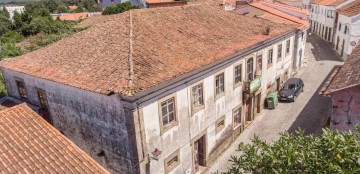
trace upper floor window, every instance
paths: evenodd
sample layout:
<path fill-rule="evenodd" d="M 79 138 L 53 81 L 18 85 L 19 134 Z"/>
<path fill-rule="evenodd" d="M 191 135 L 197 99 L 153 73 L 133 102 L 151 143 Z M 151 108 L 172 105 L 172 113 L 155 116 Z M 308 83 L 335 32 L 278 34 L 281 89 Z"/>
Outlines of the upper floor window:
<path fill-rule="evenodd" d="M 261 54 L 257 56 L 256 61 L 256 70 L 259 76 L 261 74 L 262 70 L 262 54 Z"/>
<path fill-rule="evenodd" d="M 290 52 L 290 40 L 287 40 L 286 43 L 286 54 L 289 54 Z"/>
<path fill-rule="evenodd" d="M 345 25 L 344 30 L 344 34 L 347 34 L 348 27 L 346 26 L 348 25 Z"/>
<path fill-rule="evenodd" d="M 215 79 L 215 91 L 216 89 L 215 94 L 217 95 L 222 94 L 224 91 L 224 73 L 220 73 L 222 74 L 217 75 Z"/>
<path fill-rule="evenodd" d="M 193 108 L 197 108 L 201 106 L 203 106 L 204 102 L 203 101 L 203 85 L 202 83 L 197 85 L 193 87 L 192 88 L 192 100 Z"/>
<path fill-rule="evenodd" d="M 268 52 L 268 63 L 267 61 L 268 65 L 271 65 L 273 61 L 273 49 L 270 49 Z"/>
<path fill-rule="evenodd" d="M 234 83 L 237 84 L 241 82 L 242 80 L 242 64 L 238 64 L 240 65 L 235 66 L 234 71 Z"/>
<path fill-rule="evenodd" d="M 339 31 L 341 31 L 341 23 L 339 21 Z"/>
<path fill-rule="evenodd" d="M 16 80 L 16 83 L 17 85 L 20 98 L 24 100 L 27 100 L 27 94 L 24 82 L 22 81 L 20 81 Z"/>
<path fill-rule="evenodd" d="M 162 125 L 165 126 L 174 121 L 176 121 L 175 106 L 175 98 L 173 97 L 171 98 L 166 100 L 162 102 L 161 103 L 161 109 L 162 121 Z"/>
<path fill-rule="evenodd" d="M 282 60 L 282 44 L 279 44 L 278 47 L 278 57 L 277 62 L 278 62 Z"/>
<path fill-rule="evenodd" d="M 254 76 L 253 66 L 254 66 L 253 62 L 253 58 L 249 58 L 247 61 L 247 70 L 246 68 L 247 74 L 247 81 L 249 81 L 253 80 Z"/>

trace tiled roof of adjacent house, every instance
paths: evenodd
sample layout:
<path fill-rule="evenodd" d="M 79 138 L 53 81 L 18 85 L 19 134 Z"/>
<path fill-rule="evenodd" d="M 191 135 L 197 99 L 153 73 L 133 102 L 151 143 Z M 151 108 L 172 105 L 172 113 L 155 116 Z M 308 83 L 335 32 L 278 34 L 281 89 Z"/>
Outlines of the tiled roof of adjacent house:
<path fill-rule="evenodd" d="M 355 0 L 355 1 L 348 4 L 344 6 L 337 10 L 337 12 L 341 14 L 349 17 L 354 16 L 360 14 L 360 0 Z"/>
<path fill-rule="evenodd" d="M 265 20 L 247 17 L 226 11 L 206 5 L 192 5 L 188 6 L 133 10 L 113 16 L 105 20 L 97 18 L 99 22 L 88 29 L 43 48 L 19 57 L 3 61 L 1 65 L 4 68 L 83 89 L 103 94 L 118 93 L 124 95 L 131 96 L 137 93 L 205 66 L 232 55 L 244 49 L 269 39 L 295 30 L 295 26 L 278 24 Z M 266 27 L 270 27 L 270 34 L 264 36 L 263 32 Z"/>
<path fill-rule="evenodd" d="M 278 10 L 272 8 L 265 5 L 260 2 L 253 2 L 255 3 L 250 3 L 249 5 L 256 8 L 260 9 L 269 13 L 285 19 L 290 21 L 294 23 L 301 24 L 297 26 L 300 29 L 304 29 L 308 27 L 309 27 L 309 22 L 298 18 L 294 16 L 287 14 Z M 266 17 L 270 17 L 269 20 L 276 22 L 278 21 L 278 19 L 276 19 L 277 21 L 271 20 L 275 18 L 269 16 L 269 15 L 267 16 L 263 16 L 263 18 Z M 281 22 L 279 23 L 283 23 L 285 22 Z"/>
<path fill-rule="evenodd" d="M 109 173 L 73 143 L 54 128 L 32 110 L 24 103 L 0 111 L 0 173 L 84 173 Z"/>
<path fill-rule="evenodd" d="M 275 2 L 260 2 L 263 3 L 265 5 L 269 6 L 276 7 L 289 10 L 292 11 L 293 11 L 305 14 L 305 15 L 309 15 L 309 11 L 306 9 L 304 9 L 296 7 L 281 3 Z"/>
<path fill-rule="evenodd" d="M 356 85 L 360 85 L 360 45 L 359 43 L 356 47 L 348 57 L 344 64 L 328 85 L 326 91 L 323 93 L 326 95 L 331 93 L 334 91 L 342 89 Z"/>
<path fill-rule="evenodd" d="M 341 4 L 345 2 L 346 1 L 348 0 L 315 0 L 311 2 L 314 4 L 316 4 L 326 6 L 336 6 Z"/>

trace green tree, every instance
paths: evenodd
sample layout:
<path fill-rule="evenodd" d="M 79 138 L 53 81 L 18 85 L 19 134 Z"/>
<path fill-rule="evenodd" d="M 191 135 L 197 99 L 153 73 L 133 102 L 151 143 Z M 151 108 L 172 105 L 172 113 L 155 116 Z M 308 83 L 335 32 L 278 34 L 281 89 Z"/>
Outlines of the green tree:
<path fill-rule="evenodd" d="M 2 35 L 11 29 L 12 24 L 8 17 L 6 17 L 4 13 L 1 10 L 0 13 L 0 36 Z"/>
<path fill-rule="evenodd" d="M 58 6 L 56 11 L 58 12 L 56 13 L 67 13 L 68 12 L 68 8 L 63 4 Z"/>
<path fill-rule="evenodd" d="M 81 5 L 80 5 L 74 10 L 73 11 L 73 12 L 78 13 L 85 12 L 86 11 L 84 7 Z"/>
<path fill-rule="evenodd" d="M 239 146 L 240 155 L 239 157 L 233 156 L 231 157 L 232 167 L 225 173 L 250 173 L 257 174 L 268 173 L 291 174 L 302 174 L 307 173 L 311 174 L 334 173 L 360 173 L 360 143 L 359 139 L 360 127 L 357 127 L 357 135 L 350 132 L 340 133 L 336 131 L 333 132 L 325 128 L 320 136 L 308 135 L 304 135 L 304 131 L 299 130 L 294 134 L 282 133 L 280 138 L 276 141 L 272 143 L 265 142 L 256 137 L 253 139 L 251 144 L 244 145 L 242 142 Z"/>
<path fill-rule="evenodd" d="M 4 15 L 9 18 L 10 18 L 10 14 L 6 8 L 5 9 L 5 5 L 2 10 L 3 10 Z"/>
<path fill-rule="evenodd" d="M 124 2 L 126 3 L 121 3 L 114 6 L 110 6 L 104 9 L 103 13 L 101 14 L 106 15 L 108 15 L 121 13 L 127 11 L 131 9 L 137 9 L 140 7 L 134 6 L 129 2 Z"/>

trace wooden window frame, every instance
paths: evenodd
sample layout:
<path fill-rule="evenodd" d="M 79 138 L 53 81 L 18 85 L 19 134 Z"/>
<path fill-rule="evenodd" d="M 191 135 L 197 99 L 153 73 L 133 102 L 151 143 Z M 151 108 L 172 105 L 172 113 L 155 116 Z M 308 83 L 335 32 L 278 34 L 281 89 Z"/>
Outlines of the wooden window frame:
<path fill-rule="evenodd" d="M 280 62 L 282 59 L 282 52 L 283 48 L 282 47 L 282 43 L 280 44 L 278 44 L 277 49 L 278 49 L 277 52 L 277 62 Z"/>
<path fill-rule="evenodd" d="M 204 99 L 204 85 L 203 81 L 201 81 L 199 82 L 194 84 L 190 87 L 190 91 L 191 95 L 190 94 L 191 102 L 192 115 L 201 110 L 205 108 Z M 200 85 L 202 89 L 201 96 L 201 100 L 202 100 L 200 105 L 196 106 L 194 104 L 194 100 L 195 100 L 194 96 L 194 92 L 193 89 L 198 86 Z"/>
<path fill-rule="evenodd" d="M 225 95 L 225 73 L 226 72 L 222 71 L 220 72 L 216 74 L 215 73 L 214 80 L 214 88 L 215 100 L 216 100 Z M 221 75 L 222 75 L 223 77 L 223 91 L 221 93 L 217 93 L 217 87 L 216 78 Z"/>
<path fill-rule="evenodd" d="M 254 63 L 254 57 L 249 57 L 248 59 L 247 57 L 245 64 L 246 62 L 246 68 L 245 72 L 246 76 L 246 81 L 249 81 L 247 82 L 254 80 L 255 78 Z M 250 60 L 252 61 L 251 64 L 251 72 L 248 72 L 249 69 L 248 66 L 249 68 L 248 64 Z M 250 80 L 249 76 L 251 73 L 252 78 Z"/>
<path fill-rule="evenodd" d="M 267 67 L 270 68 L 272 66 L 273 62 L 273 48 L 272 48 L 268 50 L 267 61 Z M 271 60 L 271 64 L 270 61 L 269 60 Z M 271 51 L 271 55 L 270 53 Z"/>
<path fill-rule="evenodd" d="M 233 130 L 234 130 L 240 127 L 240 125 L 241 127 L 243 123 L 242 116 L 243 118 L 242 109 L 241 105 L 238 106 L 236 106 L 232 111 L 232 116 Z M 235 111 L 238 110 L 239 110 L 240 118 L 240 123 L 237 125 L 235 125 Z"/>
<path fill-rule="evenodd" d="M 234 64 L 233 73 L 234 71 L 234 88 L 241 86 L 242 86 L 243 78 L 243 66 L 242 62 L 240 63 Z M 236 82 L 236 76 L 237 78 L 236 73 L 236 67 L 239 67 L 240 65 L 240 81 Z"/>
<path fill-rule="evenodd" d="M 164 159 L 164 166 L 165 172 L 166 174 L 171 172 L 172 171 L 177 167 L 180 165 L 180 155 L 179 150 L 177 150 L 171 154 Z M 175 164 L 170 164 L 172 165 L 167 164 L 171 161 L 175 159 L 173 158 L 177 158 L 177 162 L 176 160 Z"/>
<path fill-rule="evenodd" d="M 256 56 L 256 75 L 262 75 L 262 71 L 263 61 L 263 54 L 260 54 Z M 260 62 L 259 60 L 260 58 Z"/>
<path fill-rule="evenodd" d="M 165 132 L 178 125 L 178 120 L 177 115 L 178 117 L 177 109 L 176 98 L 176 94 L 165 97 L 158 101 L 159 120 L 160 124 L 160 133 L 161 135 Z M 169 122 L 165 125 L 163 125 L 163 120 L 162 107 L 162 103 L 166 102 L 167 101 L 171 99 L 173 99 L 173 105 L 174 120 L 170 122 Z"/>
<path fill-rule="evenodd" d="M 18 95 L 19 93 L 19 98 L 24 101 L 28 101 L 28 95 L 25 83 L 23 79 L 15 77 L 15 83 L 17 87 Z M 19 86 L 19 83 L 22 83 L 23 87 L 23 88 L 22 90 Z"/>
<path fill-rule="evenodd" d="M 286 55 L 289 55 L 290 53 L 290 48 L 291 42 L 289 38 L 287 41 L 286 39 Z"/>

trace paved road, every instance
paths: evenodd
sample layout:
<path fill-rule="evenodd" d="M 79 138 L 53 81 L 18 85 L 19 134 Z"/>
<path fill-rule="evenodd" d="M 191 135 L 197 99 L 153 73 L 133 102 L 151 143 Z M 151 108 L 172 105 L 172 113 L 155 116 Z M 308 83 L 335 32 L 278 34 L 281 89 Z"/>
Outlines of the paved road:
<path fill-rule="evenodd" d="M 228 160 L 231 155 L 238 155 L 237 149 L 239 142 L 249 143 L 251 138 L 256 134 L 258 136 L 262 139 L 270 142 L 277 139 L 279 137 L 279 133 L 286 131 L 293 132 L 300 127 L 308 134 L 312 133 L 317 134 L 321 133 L 322 124 L 330 114 L 331 104 L 330 98 L 321 96 L 318 93 L 327 77 L 334 68 L 335 66 L 343 64 L 341 63 L 336 55 L 327 43 L 316 36 L 308 36 L 305 54 L 305 56 L 308 60 L 306 67 L 301 69 L 296 76 L 300 77 L 304 80 L 305 90 L 297 99 L 295 103 L 280 103 L 275 110 L 264 110 L 262 114 L 256 118 L 253 122 L 232 144 L 217 160 L 209 169 L 207 173 L 226 170 L 231 164 Z"/>

